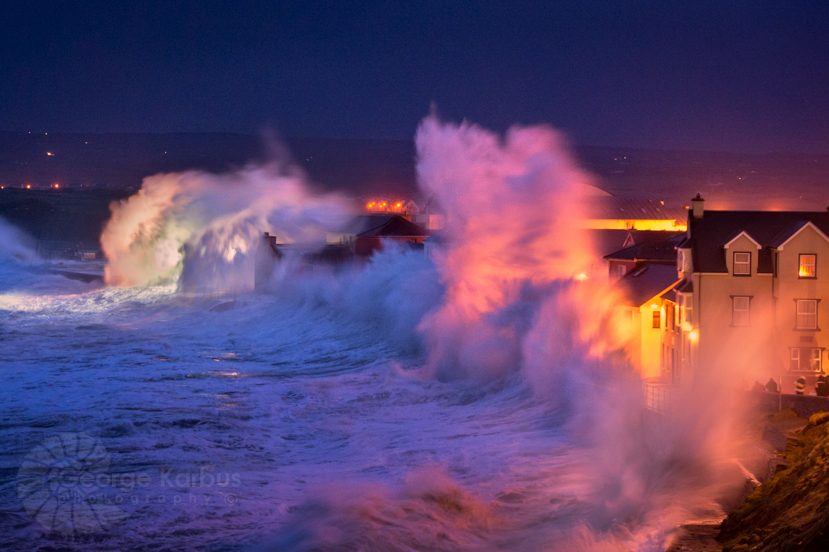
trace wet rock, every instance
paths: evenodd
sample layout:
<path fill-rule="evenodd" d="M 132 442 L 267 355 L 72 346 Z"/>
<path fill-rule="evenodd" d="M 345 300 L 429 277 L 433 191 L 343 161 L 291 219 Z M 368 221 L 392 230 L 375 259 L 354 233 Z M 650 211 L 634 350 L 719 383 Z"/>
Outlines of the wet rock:
<path fill-rule="evenodd" d="M 770 479 L 753 491 L 744 505 L 729 515 L 722 525 L 718 539 L 723 545 L 723 550 L 730 552 L 745 550 L 762 552 L 815 551 L 829 549 L 829 443 L 829 415 L 824 414 L 815 420 L 820 424 L 810 423 L 786 450 L 785 454 L 788 464 Z"/>

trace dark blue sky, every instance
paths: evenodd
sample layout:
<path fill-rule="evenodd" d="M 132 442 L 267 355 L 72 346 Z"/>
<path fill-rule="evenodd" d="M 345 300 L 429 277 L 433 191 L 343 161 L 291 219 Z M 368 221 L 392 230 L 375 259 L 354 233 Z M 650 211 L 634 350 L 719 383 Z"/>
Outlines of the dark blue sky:
<path fill-rule="evenodd" d="M 501 131 L 513 123 L 547 122 L 566 131 L 574 142 L 584 144 L 765 152 L 778 150 L 829 152 L 829 2 L 746 1 L 620 2 L 485 2 L 429 1 L 389 2 L 243 2 L 135 2 L 70 0 L 61 2 L 2 2 L 0 19 L 0 130 L 51 132 L 147 132 L 222 131 L 257 133 L 265 127 L 290 136 L 410 138 L 433 100 L 446 119 L 467 119 Z"/>

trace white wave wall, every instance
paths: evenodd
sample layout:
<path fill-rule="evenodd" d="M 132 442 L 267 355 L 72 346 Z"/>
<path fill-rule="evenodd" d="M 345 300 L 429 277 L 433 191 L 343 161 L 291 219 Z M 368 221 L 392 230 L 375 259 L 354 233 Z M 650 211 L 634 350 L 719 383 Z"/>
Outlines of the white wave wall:
<path fill-rule="evenodd" d="M 296 169 L 276 162 L 263 167 L 249 167 L 237 172 L 219 175 L 193 171 L 184 173 L 162 174 L 146 178 L 137 194 L 111 206 L 112 216 L 101 235 L 101 244 L 108 263 L 105 276 L 107 284 L 118 286 L 142 286 L 180 281 L 183 287 L 241 291 L 253 288 L 254 253 L 265 230 L 277 235 L 281 241 L 324 242 L 325 229 L 342 223 L 349 215 L 350 210 L 346 200 L 336 195 L 316 196 L 309 191 L 303 175 Z"/>
<path fill-rule="evenodd" d="M 36 244 L 35 240 L 0 217 L 0 290 L 8 289 L 19 285 L 31 279 L 31 275 L 25 268 L 42 262 L 36 254 Z"/>

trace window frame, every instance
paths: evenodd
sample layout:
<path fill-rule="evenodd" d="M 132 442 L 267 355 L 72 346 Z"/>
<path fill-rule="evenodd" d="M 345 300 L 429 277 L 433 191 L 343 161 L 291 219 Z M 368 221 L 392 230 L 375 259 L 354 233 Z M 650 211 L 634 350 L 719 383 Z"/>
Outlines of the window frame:
<path fill-rule="evenodd" d="M 798 279 L 816 279 L 817 277 L 816 271 L 817 265 L 817 253 L 809 253 L 807 254 L 799 254 Z M 806 257 L 813 257 L 812 271 L 812 275 L 802 275 L 804 265 L 803 258 Z"/>
<path fill-rule="evenodd" d="M 752 268 L 752 253 L 743 251 L 734 251 L 732 259 L 732 275 L 736 277 L 750 277 Z M 748 255 L 748 262 L 740 262 L 739 265 L 748 265 L 748 272 L 737 272 L 737 255 Z"/>
<path fill-rule="evenodd" d="M 661 309 L 654 309 L 652 316 L 652 329 L 661 329 L 662 323 Z"/>
<path fill-rule="evenodd" d="M 731 327 L 747 327 L 751 325 L 751 302 L 752 296 L 735 296 L 731 296 L 732 302 L 732 314 Z M 735 315 L 738 312 L 745 313 L 745 323 L 737 323 Z M 745 299 L 745 309 L 737 309 L 737 299 Z"/>
<path fill-rule="evenodd" d="M 819 306 L 820 299 L 810 299 L 796 298 L 794 300 L 796 304 L 795 326 L 794 331 L 821 331 L 818 324 Z M 809 315 L 814 317 L 814 326 L 812 327 L 800 326 L 800 318 L 801 314 L 805 316 Z M 814 304 L 814 313 L 801 313 L 800 308 L 801 304 L 806 304 L 810 303 Z"/>
<path fill-rule="evenodd" d="M 789 372 L 810 373 L 821 373 L 823 369 L 823 353 L 826 348 L 820 347 L 790 347 Z M 812 368 L 811 361 L 817 359 L 817 365 Z M 809 367 L 803 369 L 803 362 L 809 362 Z"/>

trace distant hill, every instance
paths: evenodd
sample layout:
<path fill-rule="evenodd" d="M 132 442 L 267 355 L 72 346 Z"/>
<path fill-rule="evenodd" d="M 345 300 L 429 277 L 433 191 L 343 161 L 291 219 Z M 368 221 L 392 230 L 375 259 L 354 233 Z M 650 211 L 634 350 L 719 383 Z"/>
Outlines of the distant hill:
<path fill-rule="evenodd" d="M 414 163 L 414 144 L 410 141 L 376 140 L 288 139 L 270 143 L 265 139 L 251 135 L 209 133 L 149 134 L 37 134 L 2 132 L 0 136 L 0 184 L 18 188 L 30 183 L 34 188 L 47 188 L 56 182 L 65 187 L 91 187 L 116 189 L 139 188 L 144 177 L 154 174 L 198 169 L 213 172 L 223 172 L 242 167 L 249 163 L 263 163 L 273 159 L 289 159 L 306 170 L 314 183 L 325 189 L 339 189 L 354 193 L 371 192 L 410 193 L 415 184 Z"/>
<path fill-rule="evenodd" d="M 350 195 L 381 193 L 406 196 L 416 196 L 415 151 L 413 142 L 402 140 L 324 139 L 290 138 L 282 140 L 283 146 L 254 135 L 213 133 L 141 134 L 39 134 L 2 132 L 0 136 L 0 185 L 18 187 L 28 184 L 41 189 L 58 182 L 62 187 L 90 187 L 137 190 L 145 176 L 163 172 L 174 172 L 192 169 L 220 172 L 285 156 L 304 169 L 319 189 L 338 189 Z M 822 209 L 829 204 L 829 156 L 783 153 L 758 155 L 715 152 L 697 152 L 578 146 L 573 149 L 582 166 L 594 175 L 596 185 L 614 194 L 652 197 L 677 206 L 684 204 L 699 191 L 707 199 L 706 208 L 783 209 Z"/>

